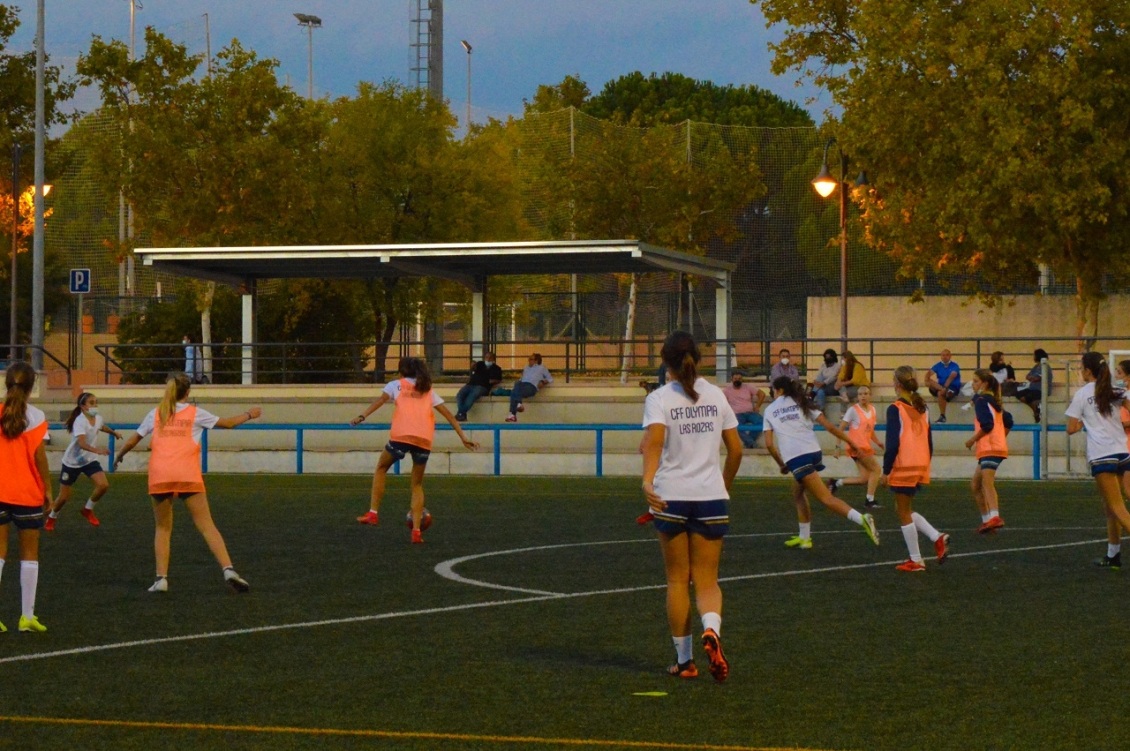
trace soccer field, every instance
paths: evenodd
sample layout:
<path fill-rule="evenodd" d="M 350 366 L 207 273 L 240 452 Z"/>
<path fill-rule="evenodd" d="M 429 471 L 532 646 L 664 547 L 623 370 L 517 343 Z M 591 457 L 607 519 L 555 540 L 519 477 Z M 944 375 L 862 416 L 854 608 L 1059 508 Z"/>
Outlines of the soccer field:
<path fill-rule="evenodd" d="M 74 501 L 43 543 L 38 612 L 47 634 L 18 634 L 19 576 L 14 543 L 0 583 L 0 617 L 10 628 L 0 639 L 0 748 L 69 749 L 577 749 L 1123 749 L 1130 734 L 1125 705 L 1125 664 L 1130 651 L 1130 574 L 1095 569 L 1090 562 L 1105 553 L 1105 526 L 1094 484 L 1059 482 L 1001 484 L 1005 531 L 985 538 L 972 533 L 980 521 L 964 483 L 937 483 L 920 496 L 916 508 L 952 537 L 950 561 L 918 575 L 893 570 L 907 556 L 888 493 L 876 515 L 883 538 L 875 549 L 856 526 L 815 507 L 813 550 L 790 550 L 781 543 L 796 531 L 788 480 L 737 482 L 721 570 L 725 600 L 723 636 L 732 671 L 726 684 L 714 685 L 696 644 L 701 677 L 681 682 L 663 673 L 674 655 L 664 616 L 663 569 L 652 531 L 632 522 L 644 508 L 636 479 L 433 477 L 426 482 L 434 524 L 421 547 L 408 544 L 406 478 L 391 478 L 380 527 L 361 527 L 352 520 L 367 507 L 369 476 L 215 476 L 207 478 L 213 513 L 251 594 L 231 595 L 183 507 L 178 504 L 168 594 L 151 594 L 153 521 L 142 476 L 118 474 L 100 510 L 101 528 L 87 526 Z M 847 489 L 843 497 L 859 507 L 860 489 Z"/>

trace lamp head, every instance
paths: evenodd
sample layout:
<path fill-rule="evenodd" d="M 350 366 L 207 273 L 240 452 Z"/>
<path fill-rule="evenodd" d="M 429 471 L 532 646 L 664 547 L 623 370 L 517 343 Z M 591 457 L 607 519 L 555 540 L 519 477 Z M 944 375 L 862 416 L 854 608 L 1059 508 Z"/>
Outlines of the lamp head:
<path fill-rule="evenodd" d="M 298 21 L 300 25 L 304 25 L 316 28 L 321 26 L 322 24 L 320 17 L 308 14 L 298 13 L 293 14 Z"/>
<path fill-rule="evenodd" d="M 827 161 L 822 166 L 818 175 L 812 181 L 815 191 L 823 198 L 827 198 L 835 191 L 838 181 L 832 177 L 828 168 Z"/>
<path fill-rule="evenodd" d="M 472 46 L 465 40 L 461 40 L 461 45 L 469 55 L 472 51 Z"/>

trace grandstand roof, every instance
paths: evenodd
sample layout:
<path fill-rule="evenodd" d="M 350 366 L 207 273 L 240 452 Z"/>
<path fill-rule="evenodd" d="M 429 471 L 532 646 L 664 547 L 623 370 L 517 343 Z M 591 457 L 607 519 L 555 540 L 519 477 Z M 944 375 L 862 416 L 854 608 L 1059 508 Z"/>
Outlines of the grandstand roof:
<path fill-rule="evenodd" d="M 735 268 L 733 264 L 658 247 L 634 240 L 592 240 L 578 241 L 308 246 L 267 246 L 187 248 L 139 248 L 135 252 L 145 265 L 161 271 L 233 284 L 260 279 L 293 278 L 353 278 L 427 276 L 452 279 L 472 286 L 483 277 L 509 275 L 674 271 L 713 278 L 725 285 L 727 275 Z"/>

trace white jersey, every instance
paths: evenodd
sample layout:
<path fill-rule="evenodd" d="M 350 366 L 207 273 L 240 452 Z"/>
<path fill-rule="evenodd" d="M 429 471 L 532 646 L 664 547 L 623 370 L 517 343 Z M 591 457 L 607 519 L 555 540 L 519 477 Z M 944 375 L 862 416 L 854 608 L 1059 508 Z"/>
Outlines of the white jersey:
<path fill-rule="evenodd" d="M 817 410 L 810 410 L 808 415 L 804 415 L 795 401 L 790 397 L 782 395 L 773 401 L 764 411 L 764 431 L 773 431 L 775 444 L 784 463 L 798 456 L 822 451 L 814 431 L 814 423 L 822 414 Z"/>
<path fill-rule="evenodd" d="M 386 384 L 382 390 L 384 394 L 388 395 L 394 404 L 399 395 L 401 390 L 401 384 L 399 378 Z M 444 400 L 437 394 L 434 388 L 430 390 L 432 405 L 434 407 L 444 403 Z M 415 378 L 405 378 L 408 382 L 415 386 Z"/>
<path fill-rule="evenodd" d="M 72 438 L 64 453 L 62 460 L 63 465 L 77 469 L 101 459 L 101 455 L 83 450 L 79 443 L 79 438 L 84 437 L 88 445 L 94 447 L 104 422 L 101 415 L 96 415 L 92 423 L 85 413 L 80 413 L 74 421 L 71 433 Z"/>
<path fill-rule="evenodd" d="M 1121 422 L 1120 407 L 1125 396 L 1116 390 L 1110 415 L 1103 415 L 1098 411 L 1094 397 L 1095 383 L 1091 382 L 1086 384 L 1077 391 L 1064 415 L 1082 421 L 1086 429 L 1087 437 L 1087 457 L 1089 461 L 1118 454 L 1127 454 L 1127 438 Z"/>
<path fill-rule="evenodd" d="M 719 456 L 723 430 L 736 428 L 739 422 L 721 389 L 700 377 L 694 386 L 699 397 L 696 403 L 689 399 L 678 382 L 670 382 L 646 396 L 643 427 L 658 423 L 665 426 L 665 440 L 659 466 L 654 479 L 655 492 L 664 500 L 681 501 L 721 500 L 729 498 L 721 471 Z"/>
<path fill-rule="evenodd" d="M 216 415 L 212 414 L 197 406 L 192 431 L 192 440 L 200 445 L 203 431 L 215 427 L 219 419 Z M 137 434 L 143 438 L 155 431 L 157 408 L 148 413 L 137 429 Z M 177 402 L 175 413 L 179 413 L 188 407 L 187 403 Z"/>

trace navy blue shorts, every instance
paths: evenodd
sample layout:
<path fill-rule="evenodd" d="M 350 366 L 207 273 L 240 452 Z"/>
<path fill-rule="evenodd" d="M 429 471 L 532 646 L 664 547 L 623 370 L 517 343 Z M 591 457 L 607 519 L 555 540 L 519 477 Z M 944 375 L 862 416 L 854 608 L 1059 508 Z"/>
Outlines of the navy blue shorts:
<path fill-rule="evenodd" d="M 187 499 L 195 495 L 202 494 L 206 491 L 201 490 L 201 491 L 170 492 L 158 493 L 151 496 L 156 504 L 169 500 L 180 500 Z"/>
<path fill-rule="evenodd" d="M 894 493 L 904 495 L 910 497 L 914 497 L 923 486 L 920 484 L 912 487 L 906 486 L 889 486 L 889 489 Z"/>
<path fill-rule="evenodd" d="M 824 470 L 825 466 L 822 462 L 822 452 L 814 452 L 795 457 L 786 462 L 786 467 L 792 474 L 797 482 L 801 482 L 803 478 L 811 474 Z"/>
<path fill-rule="evenodd" d="M 424 449 L 418 446 L 403 442 L 390 440 L 386 445 L 384 450 L 390 454 L 396 461 L 402 461 L 406 456 L 410 454 L 414 465 L 419 465 L 426 464 L 430 456 L 430 450 Z"/>
<path fill-rule="evenodd" d="M 985 456 L 978 459 L 978 466 L 983 470 L 997 470 L 1006 457 L 994 456 Z"/>
<path fill-rule="evenodd" d="M 1096 459 L 1090 461 L 1091 473 L 1093 477 L 1103 474 L 1110 473 L 1121 475 L 1130 470 L 1130 454 L 1123 453 L 1113 455 Z"/>
<path fill-rule="evenodd" d="M 710 539 L 721 539 L 729 530 L 728 500 L 711 500 L 709 501 L 667 501 L 667 508 L 662 511 L 652 511 L 654 518 L 653 523 L 656 530 L 669 535 L 676 535 L 683 532 L 695 533 Z"/>
<path fill-rule="evenodd" d="M 90 477 L 96 474 L 104 472 L 100 462 L 94 461 L 77 468 L 63 464 L 59 476 L 60 485 L 71 486 L 83 475 Z"/>
<path fill-rule="evenodd" d="M 42 505 L 26 506 L 0 502 L 0 527 L 12 522 L 18 530 L 41 529 L 44 525 L 44 511 Z"/>

